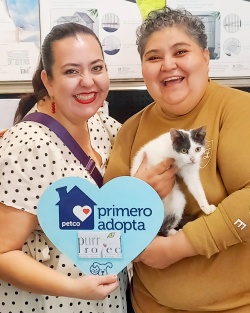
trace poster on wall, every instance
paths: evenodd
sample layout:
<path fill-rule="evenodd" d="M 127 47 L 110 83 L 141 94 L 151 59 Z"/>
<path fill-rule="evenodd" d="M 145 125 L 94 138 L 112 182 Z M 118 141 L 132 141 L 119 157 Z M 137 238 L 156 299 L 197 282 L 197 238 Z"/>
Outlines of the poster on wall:
<path fill-rule="evenodd" d="M 62 0 L 42 0 L 40 4 L 41 32 L 41 41 L 46 36 L 52 27 L 60 23 L 75 22 L 79 23 L 88 27 L 94 31 L 100 40 L 104 53 L 106 62 L 108 67 L 109 75 L 111 79 L 132 79 L 141 78 L 141 71 L 140 60 L 136 44 L 136 29 L 141 23 L 141 15 L 135 0 L 93 0 L 88 1 L 76 0 L 72 1 Z"/>
<path fill-rule="evenodd" d="M 39 11 L 39 0 L 0 0 L 0 81 L 20 81 L 31 80 L 38 61 L 40 45 L 40 34 Z"/>
<path fill-rule="evenodd" d="M 205 29 L 208 40 L 208 47 L 210 54 L 210 77 L 250 77 L 250 14 L 250 0 L 167 0 L 167 5 L 173 8 L 184 8 L 193 14 L 199 16 L 205 24 Z"/>
<path fill-rule="evenodd" d="M 102 45 L 109 72 L 110 78 L 114 80 L 142 80 L 140 60 L 136 44 L 136 30 L 142 20 L 140 12 L 135 0 L 55 0 L 0 0 L 0 82 L 31 81 L 34 72 L 37 65 L 40 49 L 40 44 L 54 25 L 73 21 L 90 27 L 98 36 Z M 250 78 L 250 0 L 167 0 L 167 4 L 174 8 L 183 7 L 201 18 L 205 25 L 208 38 L 208 48 L 210 52 L 210 77 L 217 78 Z"/>

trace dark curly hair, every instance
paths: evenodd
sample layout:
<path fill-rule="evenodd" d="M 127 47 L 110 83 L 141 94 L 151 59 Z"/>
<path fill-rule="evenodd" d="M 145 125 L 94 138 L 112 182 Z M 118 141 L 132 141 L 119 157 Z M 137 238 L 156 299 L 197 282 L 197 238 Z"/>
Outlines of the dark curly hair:
<path fill-rule="evenodd" d="M 136 33 L 137 37 L 136 43 L 138 47 L 138 51 L 141 59 L 142 59 L 147 41 L 151 35 L 155 32 L 160 30 L 164 28 L 172 27 L 176 27 L 180 28 L 198 44 L 203 50 L 207 48 L 207 36 L 205 32 L 205 27 L 202 21 L 197 17 L 193 15 L 188 11 L 184 9 L 172 9 L 166 6 L 161 9 L 155 10 L 150 12 L 144 22 L 138 28 Z"/>

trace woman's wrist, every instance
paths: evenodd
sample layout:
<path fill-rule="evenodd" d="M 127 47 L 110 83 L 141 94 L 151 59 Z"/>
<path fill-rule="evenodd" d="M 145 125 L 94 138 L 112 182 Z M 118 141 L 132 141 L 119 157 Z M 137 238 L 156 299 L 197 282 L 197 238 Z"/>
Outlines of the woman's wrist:
<path fill-rule="evenodd" d="M 174 251 L 173 255 L 175 259 L 175 263 L 176 262 L 185 258 L 188 257 L 194 256 L 198 254 L 197 252 L 186 235 L 182 230 L 180 230 L 174 235 L 169 237 L 170 241 L 171 239 L 172 248 L 173 246 L 172 251 Z"/>

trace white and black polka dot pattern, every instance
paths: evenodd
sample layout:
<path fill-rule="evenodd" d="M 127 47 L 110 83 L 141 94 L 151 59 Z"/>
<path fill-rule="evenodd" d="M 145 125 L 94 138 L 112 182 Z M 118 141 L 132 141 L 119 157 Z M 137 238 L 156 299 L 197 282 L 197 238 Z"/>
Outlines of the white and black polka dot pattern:
<path fill-rule="evenodd" d="M 22 122 L 11 128 L 0 141 L 0 202 L 36 215 L 37 204 L 41 195 L 48 185 L 63 177 L 70 176 L 79 176 L 95 183 L 80 163 L 56 135 L 46 127 L 34 122 Z M 124 271 L 118 275 L 120 286 L 103 301 L 86 301 L 61 297 L 55 297 L 24 292 L 13 286 L 0 280 L 0 312 L 13 313 L 53 312 L 68 313 L 126 313 L 126 295 L 127 275 Z M 22 249 L 24 253 L 51 268 L 72 277 L 78 277 L 83 275 L 71 261 L 60 253 L 41 230 L 35 230 L 28 238 Z M 104 173 L 114 138 L 120 127 L 120 123 L 99 111 L 95 116 L 88 121 L 92 146 L 102 156 L 102 164 L 99 170 Z"/>

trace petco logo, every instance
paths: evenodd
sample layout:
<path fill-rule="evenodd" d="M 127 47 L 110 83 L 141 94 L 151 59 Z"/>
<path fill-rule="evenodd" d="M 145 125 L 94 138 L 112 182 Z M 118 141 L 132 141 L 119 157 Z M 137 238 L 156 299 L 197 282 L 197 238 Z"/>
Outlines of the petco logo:
<path fill-rule="evenodd" d="M 59 195 L 60 201 L 55 204 L 59 206 L 59 227 L 63 230 L 73 229 L 94 230 L 94 206 L 97 204 L 89 198 L 85 193 L 76 186 L 74 186 L 71 190 L 67 191 L 67 185 L 56 189 Z"/>

